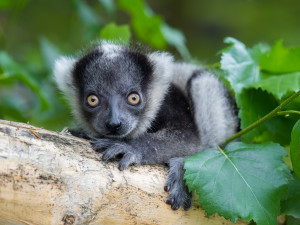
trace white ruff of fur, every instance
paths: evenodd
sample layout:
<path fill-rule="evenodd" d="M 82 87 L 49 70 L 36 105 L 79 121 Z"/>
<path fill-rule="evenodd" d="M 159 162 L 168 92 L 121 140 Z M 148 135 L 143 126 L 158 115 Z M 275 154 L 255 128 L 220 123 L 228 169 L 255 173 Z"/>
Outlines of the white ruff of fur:
<path fill-rule="evenodd" d="M 222 83 L 213 75 L 208 72 L 205 72 L 198 77 L 194 79 L 192 83 L 191 88 L 192 97 L 194 101 L 194 107 L 195 121 L 197 125 L 201 141 L 201 146 L 211 147 L 215 147 L 224 142 L 228 138 L 234 134 L 237 126 L 237 121 L 232 108 L 225 96 L 224 93 L 226 93 L 226 89 Z"/>
<path fill-rule="evenodd" d="M 55 61 L 54 66 L 54 74 L 55 80 L 60 90 L 64 93 L 65 97 L 69 102 L 68 102 L 71 107 L 73 116 L 74 116 L 77 125 L 84 130 L 88 134 L 92 134 L 93 132 L 89 125 L 84 119 L 80 111 L 80 104 L 78 101 L 79 98 L 78 93 L 75 86 L 74 87 L 73 75 L 72 75 L 74 67 L 77 61 L 78 60 L 70 57 L 61 57 Z"/>

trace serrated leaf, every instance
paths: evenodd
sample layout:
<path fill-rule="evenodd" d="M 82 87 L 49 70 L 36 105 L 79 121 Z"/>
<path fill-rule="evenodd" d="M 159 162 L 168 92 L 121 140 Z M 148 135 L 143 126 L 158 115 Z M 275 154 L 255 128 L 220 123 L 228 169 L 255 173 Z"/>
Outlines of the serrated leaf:
<path fill-rule="evenodd" d="M 253 83 L 260 81 L 262 79 L 260 74 L 259 61 L 264 49 L 257 46 L 251 50 L 247 49 L 245 45 L 241 42 L 233 38 L 226 38 L 224 42 L 230 46 L 222 51 L 221 62 L 221 67 L 225 72 L 225 78 L 229 81 L 232 88 L 237 94 L 241 92 L 243 88 L 247 88 Z"/>
<path fill-rule="evenodd" d="M 295 178 L 289 182 L 288 187 L 288 194 L 287 199 L 283 200 L 281 203 L 281 213 L 284 214 L 292 216 L 296 218 L 300 218 L 300 181 L 296 176 L 292 176 Z"/>
<path fill-rule="evenodd" d="M 300 47 L 292 48 L 288 49 L 283 47 L 282 42 L 283 41 L 279 41 L 277 42 L 276 42 L 271 51 L 266 53 L 262 55 L 260 62 L 261 66 L 261 70 L 269 73 L 276 74 L 292 73 L 295 72 L 300 71 Z"/>
<path fill-rule="evenodd" d="M 270 112 L 279 105 L 279 104 L 274 97 L 266 92 L 259 89 L 245 89 L 242 93 L 237 96 L 237 104 L 240 109 L 239 113 L 239 117 L 241 120 L 241 129 L 244 129 L 250 125 L 263 117 Z M 257 143 L 262 142 L 273 141 L 281 144 L 282 145 L 288 145 L 290 142 L 290 134 L 293 126 L 295 122 L 293 118 L 289 117 L 287 118 L 280 116 L 282 117 L 274 117 L 262 124 L 256 127 L 252 130 L 242 136 L 242 141 L 250 143 L 255 142 Z"/>
<path fill-rule="evenodd" d="M 184 177 L 190 190 L 195 190 L 199 196 L 199 202 L 208 215 L 216 213 L 234 222 L 239 218 L 248 221 L 252 219 L 259 225 L 276 225 L 280 207 L 280 199 L 287 193 L 287 180 L 291 178 L 290 172 L 283 162 L 282 157 L 286 154 L 284 150 L 280 145 L 272 143 L 251 145 L 240 142 L 232 142 L 224 150 L 210 149 L 190 157 L 186 159 L 184 167 L 186 171 Z"/>
<path fill-rule="evenodd" d="M 260 89 L 265 90 L 270 93 L 277 97 L 279 100 L 287 93 L 292 92 L 296 92 L 300 90 L 300 72 L 296 72 L 298 73 L 287 74 L 275 76 L 272 76 L 263 80 L 257 82 L 252 84 L 251 87 L 258 88 L 262 88 Z"/>
<path fill-rule="evenodd" d="M 100 37 L 103 39 L 109 40 L 118 41 L 124 44 L 128 43 L 130 39 L 131 35 L 130 29 L 128 25 L 117 26 L 115 23 L 110 23 L 101 30 Z"/>
<path fill-rule="evenodd" d="M 298 177 L 299 179 L 300 177 L 300 120 L 298 120 L 296 124 L 294 126 L 291 134 L 291 138 L 290 151 L 291 159 L 293 167 L 293 170 Z"/>

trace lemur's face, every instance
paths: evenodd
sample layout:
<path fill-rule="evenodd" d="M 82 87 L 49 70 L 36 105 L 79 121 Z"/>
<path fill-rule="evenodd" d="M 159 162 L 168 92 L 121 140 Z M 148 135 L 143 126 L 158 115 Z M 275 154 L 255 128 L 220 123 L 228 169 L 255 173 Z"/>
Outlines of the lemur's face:
<path fill-rule="evenodd" d="M 152 67 L 145 55 L 127 50 L 120 52 L 112 53 L 105 55 L 97 50 L 90 53 L 77 62 L 73 71 L 73 76 L 78 93 L 78 99 L 82 116 L 86 121 L 90 128 L 94 130 L 97 135 L 112 138 L 123 138 L 130 134 L 137 126 L 143 113 L 147 99 L 147 85 L 150 78 L 151 80 Z"/>

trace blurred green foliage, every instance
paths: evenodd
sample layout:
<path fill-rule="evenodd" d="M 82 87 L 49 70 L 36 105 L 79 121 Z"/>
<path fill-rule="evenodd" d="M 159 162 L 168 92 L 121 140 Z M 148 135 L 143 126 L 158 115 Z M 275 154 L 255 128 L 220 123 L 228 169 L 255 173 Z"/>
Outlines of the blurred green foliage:
<path fill-rule="evenodd" d="M 266 0 L 262 1 L 241 1 L 231 0 L 224 3 L 220 0 L 211 1 L 207 0 L 193 0 L 189 1 L 171 0 L 162 1 L 154 0 L 150 1 L 136 0 L 73 0 L 69 1 L 15 0 L 0 0 L 0 48 L 1 52 L 0 73 L 0 118 L 27 122 L 50 129 L 60 129 L 68 124 L 69 111 L 57 91 L 51 75 L 51 69 L 55 58 L 62 54 L 72 54 L 97 39 L 123 39 L 124 43 L 130 41 L 139 41 L 148 45 L 155 49 L 168 50 L 184 60 L 191 60 L 191 55 L 195 58 L 212 62 L 217 60 L 216 52 L 223 46 L 222 39 L 226 36 L 231 35 L 241 39 L 246 43 L 256 43 L 262 41 L 273 42 L 283 37 L 288 45 L 296 45 L 300 35 L 300 22 L 299 13 L 300 5 L 296 0 L 291 0 L 287 2 Z M 189 50 L 186 45 L 186 38 L 180 30 L 187 34 Z M 175 29 L 169 25 L 173 25 L 181 29 Z M 277 50 L 280 51 L 280 42 Z"/>
<path fill-rule="evenodd" d="M 101 39 L 106 40 L 111 40 L 115 42 L 123 42 L 123 44 L 128 44 L 129 40 L 130 42 L 131 34 L 130 29 L 128 25 L 117 26 L 115 23 L 111 23 L 109 24 L 101 30 L 100 37 Z"/>
<path fill-rule="evenodd" d="M 159 14 L 164 16 L 165 19 L 169 24 L 178 28 L 186 35 L 187 41 L 187 45 L 193 56 L 212 63 L 218 59 L 215 53 L 224 47 L 222 40 L 228 36 L 232 36 L 242 41 L 248 46 L 252 46 L 260 42 L 273 44 L 281 38 L 286 46 L 295 46 L 299 45 L 300 33 L 300 5 L 298 0 L 289 0 L 285 1 L 277 0 L 228 0 L 224 1 L 220 0 L 191 0 L 187 1 L 179 0 L 150 0 L 149 3 L 154 11 Z"/>
<path fill-rule="evenodd" d="M 0 7 L 1 13 L 0 45 L 2 50 L 0 54 L 0 118 L 10 120 L 25 122 L 29 121 L 31 124 L 57 130 L 61 129 L 69 124 L 70 112 L 67 105 L 57 91 L 52 76 L 52 66 L 56 58 L 62 54 L 74 53 L 75 49 L 81 49 L 91 42 L 101 39 L 118 41 L 124 44 L 137 40 L 149 45 L 155 49 L 164 49 L 169 45 L 175 47 L 184 59 L 189 59 L 190 55 L 185 45 L 185 37 L 182 33 L 166 24 L 161 17 L 155 14 L 143 0 L 117 1 L 107 0 L 92 1 L 74 0 L 65 2 L 57 1 L 50 1 L 17 0 L 13 1 L 1 1 Z"/>

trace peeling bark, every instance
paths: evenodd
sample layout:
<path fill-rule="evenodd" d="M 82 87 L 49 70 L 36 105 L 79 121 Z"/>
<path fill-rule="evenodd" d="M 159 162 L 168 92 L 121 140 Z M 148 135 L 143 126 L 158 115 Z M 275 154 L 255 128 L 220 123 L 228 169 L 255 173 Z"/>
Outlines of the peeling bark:
<path fill-rule="evenodd" d="M 162 166 L 132 166 L 124 171 L 119 171 L 116 163 L 102 163 L 101 155 L 93 151 L 89 143 L 85 140 L 74 137 L 65 133 L 59 133 L 38 128 L 25 124 L 0 120 L 0 224 L 15 225 L 33 224 L 37 225 L 54 224 L 52 225 L 95 224 L 160 224 L 164 225 L 173 224 L 184 224 L 191 225 L 195 224 L 226 225 L 232 223 L 216 215 L 208 217 L 196 202 L 189 211 L 178 210 L 174 212 L 165 202 L 168 194 L 163 191 L 163 187 L 167 172 L 166 168 Z M 247 224 L 240 221 L 236 224 Z"/>

